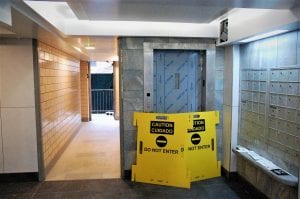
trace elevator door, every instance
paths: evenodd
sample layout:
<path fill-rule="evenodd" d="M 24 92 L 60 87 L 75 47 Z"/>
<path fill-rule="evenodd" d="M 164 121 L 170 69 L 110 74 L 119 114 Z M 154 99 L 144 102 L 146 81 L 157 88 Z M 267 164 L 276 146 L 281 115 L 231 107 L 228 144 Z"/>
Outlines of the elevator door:
<path fill-rule="evenodd" d="M 200 110 L 199 94 L 200 94 L 199 87 L 200 81 L 200 77 L 199 73 L 200 69 L 199 64 L 199 51 L 181 50 L 154 50 L 153 86 L 154 92 L 154 99 L 153 104 L 154 112 L 169 113 L 191 112 Z"/>

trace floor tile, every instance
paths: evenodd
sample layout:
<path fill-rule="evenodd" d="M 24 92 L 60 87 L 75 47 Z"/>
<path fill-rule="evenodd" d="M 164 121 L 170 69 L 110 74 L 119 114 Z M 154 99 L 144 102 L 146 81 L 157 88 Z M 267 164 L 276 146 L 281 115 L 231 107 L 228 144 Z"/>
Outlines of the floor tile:
<path fill-rule="evenodd" d="M 13 198 L 30 198 L 53 199 L 70 198 L 75 199 L 79 198 L 94 199 L 117 199 L 121 198 L 132 199 L 154 199 L 158 198 L 169 199 L 195 199 L 219 199 L 258 198 L 262 198 L 254 195 L 246 190 L 251 190 L 246 187 L 246 185 L 240 186 L 238 181 L 228 181 L 221 177 L 213 179 L 200 181 L 192 183 L 191 189 L 178 188 L 142 183 L 136 183 L 119 179 L 86 180 L 79 180 L 73 181 L 69 180 L 65 181 L 47 181 L 39 183 L 38 182 L 32 183 L 20 183 L 16 184 L 12 183 L 4 183 L 0 184 L 0 198 L 6 199 Z"/>
<path fill-rule="evenodd" d="M 84 122 L 79 132 L 69 145 L 55 165 L 46 177 L 46 181 L 65 180 L 99 179 L 120 178 L 120 144 L 119 125 L 119 121 L 114 120 L 113 116 L 108 116 L 104 114 L 92 114 L 92 122 Z"/>
<path fill-rule="evenodd" d="M 85 184 L 80 181 L 50 181 L 48 182 L 42 182 L 38 189 L 35 191 L 38 193 L 47 193 L 64 192 L 69 192 L 82 191 L 84 185 Z"/>
<path fill-rule="evenodd" d="M 0 183 L 0 199 L 1 197 L 1 196 L 6 195 L 19 194 L 17 195 L 24 194 L 32 194 L 37 190 L 40 185 L 38 182 L 19 182 L 17 183 Z"/>
<path fill-rule="evenodd" d="M 34 199 L 66 199 L 70 198 L 71 199 L 94 199 L 94 196 L 89 192 L 80 192 L 76 191 L 78 192 L 66 192 L 52 193 L 48 194 L 44 193 L 39 193 L 33 196 Z"/>

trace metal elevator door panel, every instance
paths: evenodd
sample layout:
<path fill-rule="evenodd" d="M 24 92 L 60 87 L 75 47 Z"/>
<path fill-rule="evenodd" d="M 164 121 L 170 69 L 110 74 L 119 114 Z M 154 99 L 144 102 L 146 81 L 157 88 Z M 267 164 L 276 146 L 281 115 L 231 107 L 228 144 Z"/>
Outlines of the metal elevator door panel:
<path fill-rule="evenodd" d="M 153 108 L 154 112 L 167 113 L 195 112 L 199 110 L 199 99 L 200 77 L 199 73 L 200 69 L 199 64 L 199 51 L 181 50 L 154 50 L 153 87 L 154 91 L 153 104 Z"/>

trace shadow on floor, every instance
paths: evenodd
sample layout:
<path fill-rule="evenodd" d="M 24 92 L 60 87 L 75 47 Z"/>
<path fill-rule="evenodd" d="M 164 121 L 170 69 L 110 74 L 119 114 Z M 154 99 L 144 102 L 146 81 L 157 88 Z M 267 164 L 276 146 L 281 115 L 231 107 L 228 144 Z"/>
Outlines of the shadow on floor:
<path fill-rule="evenodd" d="M 111 199 L 118 198 L 170 198 L 200 198 L 207 199 L 211 198 L 213 199 L 217 198 L 224 199 L 247 198 L 261 198 L 243 190 L 239 190 L 240 188 L 247 189 L 247 187 L 242 187 L 234 182 L 229 182 L 222 177 L 193 183 L 191 189 L 186 189 L 162 186 L 140 183 L 135 183 L 118 179 L 89 180 L 75 181 L 28 182 L 16 183 L 0 183 L 0 198 L 20 198 L 24 199 L 29 198 L 44 198 L 42 199 L 53 198 L 107 198 Z"/>

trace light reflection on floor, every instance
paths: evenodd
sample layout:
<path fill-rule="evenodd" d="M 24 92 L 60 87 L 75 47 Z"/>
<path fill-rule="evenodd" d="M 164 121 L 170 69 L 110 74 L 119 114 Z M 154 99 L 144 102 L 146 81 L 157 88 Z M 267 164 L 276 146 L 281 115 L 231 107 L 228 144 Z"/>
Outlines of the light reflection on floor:
<path fill-rule="evenodd" d="M 102 114 L 92 114 L 92 122 L 83 122 L 81 128 L 76 136 L 67 148 L 53 168 L 46 177 L 46 180 L 52 181 L 53 180 L 68 180 L 91 179 L 120 178 L 120 150 L 119 121 L 114 120 L 113 116 Z"/>

